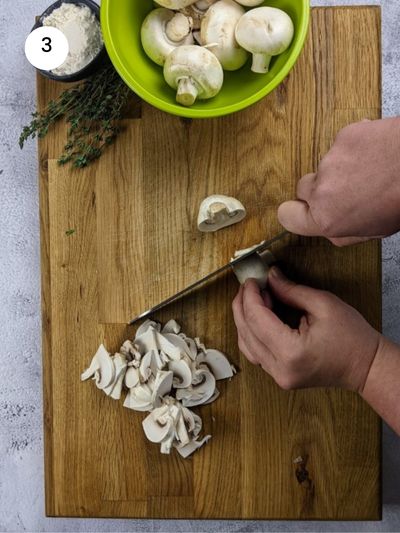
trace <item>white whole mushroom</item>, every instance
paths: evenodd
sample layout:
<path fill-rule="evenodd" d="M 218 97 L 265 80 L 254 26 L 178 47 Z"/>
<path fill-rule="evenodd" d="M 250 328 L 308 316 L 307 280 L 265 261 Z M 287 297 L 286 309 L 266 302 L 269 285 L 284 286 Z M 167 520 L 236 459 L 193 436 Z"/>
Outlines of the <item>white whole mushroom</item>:
<path fill-rule="evenodd" d="M 236 27 L 235 35 L 239 45 L 253 54 L 252 71 L 258 73 L 264 73 L 268 72 L 271 58 L 282 53 L 290 46 L 294 33 L 294 26 L 290 16 L 280 9 L 269 7 L 259 7 L 246 12 L 239 21 Z"/>
<path fill-rule="evenodd" d="M 169 86 L 177 91 L 176 96 L 176 101 L 182 105 L 187 106 L 193 105 L 197 99 L 201 100 L 211 98 L 217 95 L 222 87 L 224 75 L 222 67 L 215 55 L 204 47 L 192 45 L 186 45 L 175 48 L 168 56 L 164 65 L 164 77 Z"/>
<path fill-rule="evenodd" d="M 191 19 L 180 13 L 175 13 L 169 9 L 159 8 L 150 12 L 145 19 L 141 28 L 141 39 L 143 48 L 149 58 L 157 64 L 163 66 L 168 55 L 178 46 L 193 44 L 194 40 L 191 31 Z"/>
<path fill-rule="evenodd" d="M 196 0 L 157 0 L 157 4 L 169 9 L 174 10 L 180 10 L 192 4 L 196 3 Z"/>
<path fill-rule="evenodd" d="M 248 7 L 253 7 L 261 5 L 264 1 L 265 0 L 236 0 L 237 3 L 243 6 Z"/>
<path fill-rule="evenodd" d="M 240 47 L 236 39 L 235 34 L 236 26 L 243 15 L 245 11 L 242 7 L 232 0 L 219 0 L 210 7 L 202 20 L 201 25 L 200 42 L 216 55 L 224 70 L 232 71 L 240 69 L 247 62 L 248 54 L 244 49 Z"/>

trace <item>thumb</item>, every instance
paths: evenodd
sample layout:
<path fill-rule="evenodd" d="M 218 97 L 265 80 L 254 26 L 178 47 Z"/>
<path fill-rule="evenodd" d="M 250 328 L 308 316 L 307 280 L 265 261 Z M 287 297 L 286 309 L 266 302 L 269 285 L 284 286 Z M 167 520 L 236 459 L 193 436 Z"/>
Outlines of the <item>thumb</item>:
<path fill-rule="evenodd" d="M 309 206 L 306 202 L 298 200 L 293 200 L 291 201 L 287 201 L 281 204 L 278 209 L 278 218 L 280 223 L 289 231 L 296 234 L 307 236 L 321 236 L 322 232 L 320 227 L 316 223 L 312 216 Z"/>
<path fill-rule="evenodd" d="M 298 284 L 286 278 L 280 270 L 276 267 L 272 267 L 269 272 L 268 281 L 269 287 L 276 298 L 283 303 L 289 306 L 300 310 L 304 310 L 311 313 L 318 311 L 319 305 L 321 301 L 321 291 L 310 287 Z"/>

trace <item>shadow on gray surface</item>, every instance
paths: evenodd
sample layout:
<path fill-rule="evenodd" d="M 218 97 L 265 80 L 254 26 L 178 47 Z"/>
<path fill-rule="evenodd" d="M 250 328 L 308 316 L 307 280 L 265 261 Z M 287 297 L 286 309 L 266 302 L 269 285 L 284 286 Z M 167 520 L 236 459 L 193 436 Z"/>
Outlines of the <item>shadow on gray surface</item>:
<path fill-rule="evenodd" d="M 384 423 L 383 430 L 383 504 L 400 505 L 400 438 Z"/>

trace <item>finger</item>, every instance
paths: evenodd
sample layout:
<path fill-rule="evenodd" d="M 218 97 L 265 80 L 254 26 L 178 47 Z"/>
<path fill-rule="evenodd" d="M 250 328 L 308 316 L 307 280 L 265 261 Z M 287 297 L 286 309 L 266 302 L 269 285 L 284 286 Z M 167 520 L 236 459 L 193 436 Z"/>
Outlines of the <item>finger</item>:
<path fill-rule="evenodd" d="M 297 185 L 296 193 L 297 199 L 307 202 L 310 198 L 315 185 L 316 178 L 317 174 L 315 173 L 311 173 L 302 177 L 299 181 Z"/>
<path fill-rule="evenodd" d="M 308 204 L 300 200 L 286 201 L 278 207 L 278 218 L 280 223 L 289 231 L 300 235 L 311 236 L 321 236 L 322 232 L 320 228 L 316 223 L 313 218 Z"/>
<path fill-rule="evenodd" d="M 253 280 L 247 280 L 244 286 L 243 293 L 243 313 L 246 324 L 250 330 L 267 349 L 274 354 L 279 352 L 283 344 L 290 341 L 292 330 L 287 326 L 269 309 L 265 306 L 257 283 Z"/>
<path fill-rule="evenodd" d="M 321 291 L 303 285 L 297 284 L 285 277 L 281 271 L 276 267 L 272 267 L 269 273 L 268 281 L 270 289 L 277 298 L 283 303 L 291 307 L 311 313 L 317 313 L 322 307 Z"/>
<path fill-rule="evenodd" d="M 270 294 L 267 289 L 264 289 L 261 294 L 264 304 L 266 307 L 272 310 L 273 309 L 273 305 L 272 298 Z"/>
<path fill-rule="evenodd" d="M 256 357 L 252 354 L 247 345 L 240 334 L 239 332 L 238 335 L 238 343 L 239 349 L 244 355 L 248 361 L 254 365 L 258 365 L 258 361 Z"/>
<path fill-rule="evenodd" d="M 345 246 L 353 245 L 361 243 L 366 242 L 372 239 L 380 239 L 384 237 L 380 236 L 378 237 L 347 237 L 329 238 L 328 240 L 333 244 L 340 247 Z"/>
<path fill-rule="evenodd" d="M 239 343 L 239 348 L 250 361 L 254 364 L 262 364 L 264 369 L 270 370 L 274 357 L 267 347 L 262 344 L 252 333 L 247 324 L 244 317 L 242 302 L 243 288 L 239 292 L 233 304 L 234 310 L 234 320 L 238 331 Z"/>

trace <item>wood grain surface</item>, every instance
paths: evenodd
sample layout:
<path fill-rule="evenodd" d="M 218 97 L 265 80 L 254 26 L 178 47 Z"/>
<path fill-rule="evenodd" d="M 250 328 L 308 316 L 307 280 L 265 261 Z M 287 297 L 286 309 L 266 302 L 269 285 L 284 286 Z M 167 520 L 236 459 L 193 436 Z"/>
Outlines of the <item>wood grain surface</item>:
<path fill-rule="evenodd" d="M 219 400 L 198 410 L 213 440 L 188 460 L 159 454 L 158 446 L 146 442 L 141 427 L 143 416 L 104 396 L 91 382 L 82 384 L 78 378 L 102 340 L 110 350 L 115 350 L 135 330 L 125 325 L 130 318 L 226 262 L 236 250 L 276 234 L 280 229 L 276 215 L 277 205 L 293 196 L 298 178 L 314 169 L 341 127 L 355 120 L 380 117 L 380 12 L 378 8 L 314 8 L 307 45 L 292 73 L 274 93 L 249 109 L 230 117 L 192 122 L 163 114 L 146 104 L 136 102 L 123 124 L 123 134 L 100 161 L 84 171 L 58 166 L 57 161 L 65 139 L 65 126 L 61 124 L 39 145 L 42 274 L 46 497 L 46 513 L 51 516 L 181 518 L 299 519 L 379 519 L 381 513 L 380 488 L 380 421 L 358 395 L 338 390 L 281 391 L 265 373 L 247 363 L 239 351 L 230 307 L 238 285 L 230 274 L 156 315 L 162 321 L 175 317 L 189 334 L 201 336 L 207 344 L 225 351 L 240 371 L 233 380 L 222 384 Z M 333 291 L 360 310 L 376 328 L 381 324 L 380 245 L 376 242 L 340 250 L 323 240 L 293 237 L 275 250 L 283 269 L 295 279 Z M 245 222 L 214 234 L 200 234 L 195 227 L 199 202 L 210 193 L 232 194 L 243 202 L 249 211 Z M 38 77 L 38 108 L 42 107 L 64 87 Z M 300 455 L 306 462 L 296 470 L 293 460 Z"/>

